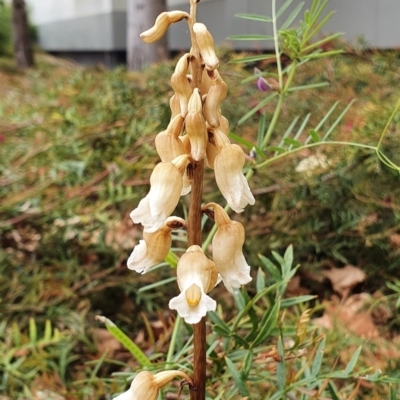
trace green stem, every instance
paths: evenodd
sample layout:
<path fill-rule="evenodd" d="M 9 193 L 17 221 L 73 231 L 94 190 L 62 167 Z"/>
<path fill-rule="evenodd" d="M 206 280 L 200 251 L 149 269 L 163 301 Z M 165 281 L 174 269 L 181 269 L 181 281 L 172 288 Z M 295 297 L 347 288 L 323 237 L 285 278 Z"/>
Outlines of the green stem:
<path fill-rule="evenodd" d="M 324 145 L 342 145 L 362 148 L 376 151 L 378 147 L 374 146 L 366 145 L 352 142 L 331 141 L 327 142 L 319 142 L 308 144 L 287 152 L 283 153 L 265 161 L 259 164 L 254 167 L 255 169 L 259 169 L 276 161 L 282 158 L 295 153 L 304 149 Z"/>
<path fill-rule="evenodd" d="M 283 86 L 283 78 L 281 60 L 280 56 L 279 41 L 278 31 L 277 27 L 276 8 L 276 0 L 272 0 L 272 21 L 273 29 L 274 43 L 276 59 L 277 64 L 278 74 L 279 88 L 281 89 Z"/>
<path fill-rule="evenodd" d="M 399 101 L 396 106 L 390 117 L 385 126 L 379 139 L 378 143 L 376 147 L 376 151 L 379 151 L 379 149 L 382 143 L 383 139 L 386 134 L 391 123 L 394 117 L 398 111 L 400 107 L 400 101 Z"/>

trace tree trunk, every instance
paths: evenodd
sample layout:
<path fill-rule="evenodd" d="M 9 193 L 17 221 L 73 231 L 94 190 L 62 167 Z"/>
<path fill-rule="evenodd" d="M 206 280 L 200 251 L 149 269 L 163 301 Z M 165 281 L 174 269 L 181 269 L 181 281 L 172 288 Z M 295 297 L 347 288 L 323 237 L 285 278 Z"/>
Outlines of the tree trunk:
<path fill-rule="evenodd" d="M 25 68 L 30 67 L 34 65 L 34 60 L 33 51 L 29 34 L 28 20 L 24 0 L 12 0 L 13 18 L 13 29 L 14 49 L 14 53 L 17 64 L 17 66 L 21 68 Z"/>
<path fill-rule="evenodd" d="M 166 11 L 166 0 L 127 0 L 127 62 L 129 70 L 139 70 L 147 65 L 161 60 L 167 58 L 168 50 L 167 35 L 155 43 L 151 44 L 145 44 L 139 37 L 140 33 L 152 27 L 157 17 L 161 12 Z"/>

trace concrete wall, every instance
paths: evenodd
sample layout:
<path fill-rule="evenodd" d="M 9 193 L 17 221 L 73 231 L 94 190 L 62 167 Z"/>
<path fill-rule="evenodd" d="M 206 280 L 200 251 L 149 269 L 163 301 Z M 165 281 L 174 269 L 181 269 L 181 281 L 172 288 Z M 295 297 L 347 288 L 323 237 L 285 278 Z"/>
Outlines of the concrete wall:
<path fill-rule="evenodd" d="M 122 51 L 126 48 L 126 0 L 27 0 L 33 22 L 38 28 L 40 46 L 47 51 L 103 51 L 107 52 Z M 330 0 L 327 10 L 336 10 L 336 13 L 326 27 L 325 32 L 345 32 L 345 39 L 353 42 L 362 35 L 371 47 L 390 48 L 400 47 L 400 0 Z M 244 20 L 233 17 L 238 13 L 257 13 L 270 16 L 271 0 L 201 0 L 198 9 L 198 20 L 206 23 L 218 44 L 228 43 L 227 37 L 231 35 L 256 33 L 271 34 L 271 24 Z M 190 47 L 186 21 L 182 21 L 172 27 L 168 32 L 171 50 L 182 50 Z M 230 42 L 235 49 L 272 49 L 272 42 Z M 169 9 L 189 10 L 188 0 L 168 0 Z M 305 0 L 306 4 L 304 10 L 310 7 L 312 0 Z M 289 9 L 283 16 L 282 20 L 290 13 Z M 294 0 L 295 6 L 300 0 Z M 284 1 L 278 0 L 278 4 Z"/>

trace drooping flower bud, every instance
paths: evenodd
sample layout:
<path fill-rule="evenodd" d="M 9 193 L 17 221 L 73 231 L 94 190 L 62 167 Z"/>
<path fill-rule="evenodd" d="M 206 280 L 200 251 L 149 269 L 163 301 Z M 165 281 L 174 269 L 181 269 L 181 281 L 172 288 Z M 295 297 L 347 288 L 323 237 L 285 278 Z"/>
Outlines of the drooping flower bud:
<path fill-rule="evenodd" d="M 140 38 L 146 43 L 149 44 L 159 40 L 166 32 L 169 26 L 173 23 L 178 22 L 186 18 L 187 19 L 189 18 L 189 14 L 183 11 L 172 11 L 170 12 L 162 12 L 156 19 L 155 23 L 153 27 L 140 34 Z"/>
<path fill-rule="evenodd" d="M 201 56 L 203 59 L 206 69 L 211 71 L 219 67 L 219 61 L 215 53 L 214 42 L 213 38 L 211 34 L 207 29 L 205 25 L 201 23 L 196 23 L 193 25 L 193 29 L 200 52 Z"/>
<path fill-rule="evenodd" d="M 169 307 L 176 310 L 185 321 L 190 324 L 196 324 L 206 315 L 207 311 L 214 311 L 216 308 L 216 302 L 206 294 L 216 285 L 218 274 L 214 263 L 206 257 L 201 247 L 194 245 L 189 247 L 184 255 L 180 258 L 177 268 L 177 279 L 181 294 L 170 300 Z"/>
<path fill-rule="evenodd" d="M 188 80 L 186 75 L 188 70 L 189 62 L 191 56 L 188 52 L 180 58 L 175 68 L 175 70 L 171 78 L 171 85 L 179 99 L 180 105 L 180 111 L 183 118 L 185 118 L 187 113 L 188 103 L 190 98 L 192 94 L 192 88 Z"/>
<path fill-rule="evenodd" d="M 155 144 L 157 152 L 163 162 L 170 161 L 179 156 L 186 153 L 182 141 L 178 138 L 181 132 L 183 127 L 184 119 L 179 113 L 171 120 L 166 130 L 161 132 L 156 136 L 155 140 Z"/>
<path fill-rule="evenodd" d="M 180 114 L 180 102 L 179 97 L 175 92 L 174 95 L 170 97 L 169 103 L 171 111 L 171 121 L 176 115 Z"/>
<path fill-rule="evenodd" d="M 204 105 L 203 109 L 205 118 L 209 125 L 213 127 L 219 127 L 221 114 L 220 106 L 222 102 L 227 96 L 228 88 L 227 84 L 223 81 L 217 70 L 215 70 L 208 73 L 211 79 L 211 85 L 208 92 Z"/>
<path fill-rule="evenodd" d="M 172 213 L 175 209 L 179 201 L 183 187 L 182 178 L 189 160 L 189 155 L 184 154 L 169 162 L 162 162 L 156 165 L 150 177 L 150 190 L 146 197 L 141 200 L 137 208 L 132 211 L 130 215 L 133 222 L 142 224 L 145 232 L 153 233 L 162 227 L 165 221 Z"/>
<path fill-rule="evenodd" d="M 208 140 L 206 152 L 207 158 L 207 163 L 208 167 L 214 169 L 214 162 L 215 158 L 220 151 L 223 147 L 230 144 L 230 140 L 223 131 L 219 128 L 214 128 L 210 126 L 207 126 Z"/>
<path fill-rule="evenodd" d="M 127 262 L 128 269 L 134 270 L 139 273 L 146 273 L 151 267 L 160 263 L 166 258 L 171 247 L 172 240 L 171 235 L 171 230 L 182 229 L 186 229 L 186 222 L 181 218 L 174 216 L 167 218 L 162 227 L 153 233 L 145 232 L 143 234 L 143 240 L 140 240 L 138 245 L 136 245 Z"/>
<path fill-rule="evenodd" d="M 195 88 L 190 98 L 188 105 L 188 113 L 185 120 L 186 131 L 188 135 L 190 140 L 191 154 L 192 158 L 196 161 L 200 161 L 205 157 L 208 138 L 207 137 L 206 124 L 202 112 L 202 103 L 198 88 Z"/>
<path fill-rule="evenodd" d="M 229 144 L 222 148 L 214 159 L 214 164 L 215 178 L 218 186 L 222 194 L 231 208 L 238 213 L 242 212 L 247 204 L 253 205 L 255 200 L 251 192 L 247 181 L 242 171 L 245 161 L 245 157 L 242 149 L 237 144 Z"/>
<path fill-rule="evenodd" d="M 221 276 L 225 286 L 229 292 L 233 292 L 233 288 L 240 288 L 241 285 L 246 284 L 252 280 L 250 273 L 250 267 L 247 263 L 243 255 L 242 249 L 245 239 L 245 232 L 242 224 L 236 221 L 232 221 L 224 209 L 216 203 L 209 203 L 201 208 L 205 210 L 210 208 L 214 208 L 214 218 L 217 225 L 218 229 L 213 239 L 212 244 L 213 259 L 218 272 Z"/>
<path fill-rule="evenodd" d="M 114 398 L 114 400 L 157 400 L 159 394 L 159 390 L 171 382 L 174 378 L 179 377 L 183 379 L 191 385 L 193 385 L 192 380 L 186 373 L 177 370 L 161 371 L 154 375 L 148 371 L 142 371 L 138 373 L 132 382 L 130 388 L 125 392 Z"/>

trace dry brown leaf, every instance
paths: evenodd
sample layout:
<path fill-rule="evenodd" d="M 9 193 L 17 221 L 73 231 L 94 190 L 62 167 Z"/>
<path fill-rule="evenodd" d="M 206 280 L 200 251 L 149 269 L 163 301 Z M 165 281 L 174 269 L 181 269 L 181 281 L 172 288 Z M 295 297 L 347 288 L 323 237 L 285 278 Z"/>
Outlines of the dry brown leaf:
<path fill-rule="evenodd" d="M 310 292 L 309 290 L 301 286 L 301 279 L 299 275 L 295 275 L 289 282 L 286 289 L 285 296 L 289 297 L 293 297 L 298 296 L 309 294 Z"/>
<path fill-rule="evenodd" d="M 322 317 L 313 320 L 315 324 L 326 329 L 332 329 L 335 323 L 341 325 L 358 336 L 371 338 L 375 338 L 379 336 L 379 332 L 373 321 L 372 312 L 363 308 L 370 302 L 371 296 L 365 292 L 348 297 L 344 302 L 339 302 L 338 298 L 334 297 L 330 302 L 324 302 L 325 306 L 325 311 Z"/>
<path fill-rule="evenodd" d="M 395 248 L 400 248 L 400 234 L 392 234 L 390 237 L 390 241 L 391 245 Z"/>
<path fill-rule="evenodd" d="M 346 297 L 351 289 L 359 283 L 363 282 L 366 277 L 365 273 L 359 268 L 351 265 L 347 265 L 343 268 L 332 268 L 329 270 L 323 271 L 323 274 L 331 281 L 334 291 L 341 295 L 342 297 Z"/>
<path fill-rule="evenodd" d="M 107 329 L 98 328 L 93 329 L 93 338 L 99 353 L 103 354 L 104 352 L 108 352 L 111 357 L 116 351 L 123 349 L 120 343 Z"/>

